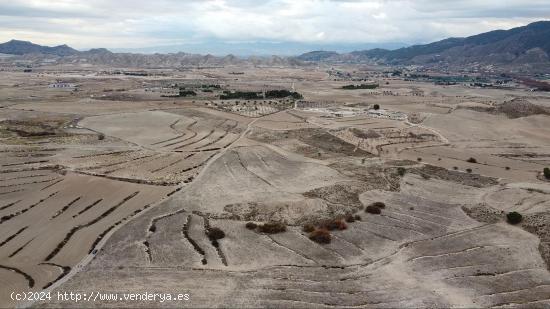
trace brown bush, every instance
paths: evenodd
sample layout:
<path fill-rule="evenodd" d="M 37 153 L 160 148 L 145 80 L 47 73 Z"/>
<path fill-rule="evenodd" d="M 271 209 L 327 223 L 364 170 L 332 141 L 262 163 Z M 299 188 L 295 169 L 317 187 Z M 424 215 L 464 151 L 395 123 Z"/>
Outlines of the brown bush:
<path fill-rule="evenodd" d="M 328 220 L 321 223 L 320 226 L 322 229 L 326 229 L 330 231 L 335 230 L 343 230 L 347 229 L 347 225 L 343 220 L 339 219 L 334 219 L 332 220 Z"/>
<path fill-rule="evenodd" d="M 252 222 L 247 222 L 245 226 L 245 227 L 250 230 L 254 230 L 259 226 L 256 223 Z"/>
<path fill-rule="evenodd" d="M 330 232 L 326 229 L 316 229 L 310 234 L 309 239 L 315 242 L 323 244 L 327 244 L 331 242 L 331 236 Z"/>
<path fill-rule="evenodd" d="M 368 206 L 367 207 L 365 211 L 368 213 L 373 214 L 381 214 L 381 208 L 377 207 L 379 206 L 370 205 Z"/>
<path fill-rule="evenodd" d="M 286 226 L 284 223 L 278 222 L 269 222 L 262 225 L 258 226 L 260 232 L 268 234 L 274 234 L 284 232 L 286 231 Z"/>

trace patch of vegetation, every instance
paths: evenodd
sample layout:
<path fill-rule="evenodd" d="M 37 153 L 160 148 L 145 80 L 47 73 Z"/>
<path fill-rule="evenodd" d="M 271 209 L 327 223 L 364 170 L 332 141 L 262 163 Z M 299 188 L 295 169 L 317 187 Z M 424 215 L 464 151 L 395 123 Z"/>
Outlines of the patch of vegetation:
<path fill-rule="evenodd" d="M 348 90 L 365 89 L 375 89 L 379 87 L 379 85 L 377 84 L 362 84 L 358 85 L 348 85 L 342 86 L 342 89 Z"/>
<path fill-rule="evenodd" d="M 546 179 L 549 180 L 550 180 L 550 168 L 546 167 L 543 170 L 543 174 Z"/>
<path fill-rule="evenodd" d="M 254 230 L 259 226 L 256 223 L 252 222 L 247 222 L 245 226 L 245 227 L 250 230 Z"/>
<path fill-rule="evenodd" d="M 370 205 L 366 207 L 365 212 L 372 214 L 381 214 L 381 208 L 377 206 L 373 205 Z"/>
<path fill-rule="evenodd" d="M 518 224 L 522 221 L 523 217 L 520 213 L 513 211 L 515 212 L 511 212 L 506 215 L 507 221 L 508 223 L 513 224 L 513 225 Z"/>
<path fill-rule="evenodd" d="M 189 90 L 180 89 L 179 93 L 179 97 L 197 96 L 195 95 L 197 95 L 195 91 Z"/>
<path fill-rule="evenodd" d="M 299 93 L 286 90 L 270 90 L 265 92 L 265 98 L 268 99 L 273 99 L 291 97 L 294 99 L 303 99 L 303 96 Z"/>
<path fill-rule="evenodd" d="M 309 239 L 315 242 L 323 244 L 329 244 L 331 241 L 331 237 L 332 239 L 330 232 L 326 229 L 316 229 L 309 235 Z"/>
<path fill-rule="evenodd" d="M 224 231 L 219 228 L 215 227 L 212 227 L 208 229 L 206 233 L 208 237 L 212 242 L 216 241 L 225 237 L 225 235 Z"/>
<path fill-rule="evenodd" d="M 265 223 L 262 225 L 258 226 L 258 230 L 262 233 L 271 234 L 281 233 L 286 231 L 286 229 L 287 229 L 285 224 L 281 222 L 267 222 L 269 223 Z"/>
<path fill-rule="evenodd" d="M 386 207 L 385 203 L 381 202 L 374 202 L 367 206 L 365 210 L 367 213 L 374 214 L 381 214 L 381 209 L 383 209 Z"/>
<path fill-rule="evenodd" d="M 375 202 L 369 205 L 372 206 L 378 207 L 382 209 L 384 209 L 386 207 L 385 203 L 381 202 Z"/>
<path fill-rule="evenodd" d="M 355 221 L 361 221 L 362 219 L 363 218 L 359 215 L 355 215 L 354 217 Z"/>
<path fill-rule="evenodd" d="M 104 140 L 105 139 L 105 135 L 101 133 L 98 135 L 98 140 Z"/>
<path fill-rule="evenodd" d="M 320 225 L 322 229 L 325 229 L 330 231 L 335 230 L 343 230 L 347 229 L 347 224 L 341 219 L 331 219 L 333 220 L 328 220 L 321 223 Z"/>
<path fill-rule="evenodd" d="M 402 167 L 398 167 L 397 170 L 398 175 L 402 177 L 405 175 L 407 170 L 405 169 L 407 168 Z"/>
<path fill-rule="evenodd" d="M 476 164 L 477 162 L 477 160 L 475 158 L 471 157 L 467 160 L 467 162 Z"/>
<path fill-rule="evenodd" d="M 469 173 L 472 173 L 474 171 L 470 168 L 468 168 L 465 170 Z"/>
<path fill-rule="evenodd" d="M 375 110 L 379 110 L 380 109 L 380 105 L 378 104 L 374 104 L 373 109 Z"/>
<path fill-rule="evenodd" d="M 242 99 L 247 100 L 254 100 L 263 99 L 263 95 L 261 93 L 257 92 L 253 92 L 235 91 L 227 91 L 226 89 L 220 97 L 221 100 Z"/>

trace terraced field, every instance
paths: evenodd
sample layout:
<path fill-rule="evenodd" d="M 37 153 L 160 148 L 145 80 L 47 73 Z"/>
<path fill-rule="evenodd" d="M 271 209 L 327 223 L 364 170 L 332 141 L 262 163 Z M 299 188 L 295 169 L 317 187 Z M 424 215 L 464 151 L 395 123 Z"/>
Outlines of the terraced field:
<path fill-rule="evenodd" d="M 80 82 L 79 91 L 45 90 L 44 86 L 60 77 L 54 73 L 7 73 L 0 77 L 1 92 L 11 96 L 0 107 L 0 307 L 134 307 L 209 308 L 213 307 L 354 308 L 550 308 L 550 183 L 541 176 L 550 152 L 547 115 L 530 115 L 518 118 L 476 110 L 480 105 L 497 106 L 510 96 L 532 96 L 516 89 L 490 98 L 497 90 L 479 91 L 461 86 L 443 87 L 386 78 L 385 68 L 373 75 L 380 80 L 380 92 L 343 90 L 344 80 L 335 80 L 322 68 L 242 68 L 184 68 L 136 76 L 98 72 L 63 73 L 63 77 Z M 161 92 L 145 91 L 143 87 L 176 84 L 209 84 L 254 91 L 269 84 L 277 89 L 295 88 L 312 104 L 327 102 L 333 108 L 382 104 L 385 110 L 406 113 L 409 120 L 372 118 L 365 114 L 350 117 L 294 108 L 292 104 L 247 103 L 214 99 L 216 94 L 202 91 L 195 97 L 159 97 Z M 12 291 L 65 291 L 87 293 L 187 293 L 191 298 L 186 302 L 112 301 L 100 299 L 92 304 L 54 299 L 48 302 L 14 302 L 9 296 Z M 536 102 L 547 102 L 549 97 L 537 93 Z"/>

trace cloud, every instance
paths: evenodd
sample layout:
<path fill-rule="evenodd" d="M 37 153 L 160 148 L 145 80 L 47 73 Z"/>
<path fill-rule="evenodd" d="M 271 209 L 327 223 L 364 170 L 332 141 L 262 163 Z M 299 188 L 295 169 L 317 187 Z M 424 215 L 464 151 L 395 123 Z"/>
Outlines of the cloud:
<path fill-rule="evenodd" d="M 23 39 L 50 45 L 67 43 L 78 48 L 101 47 L 142 47 L 156 45 L 170 45 L 206 41 L 238 42 L 242 41 L 324 43 L 331 44 L 404 42 L 409 44 L 427 42 L 451 36 L 465 36 L 501 28 L 510 28 L 538 20 L 550 18 L 550 1 L 544 0 L 461 0 L 264 0 L 117 0 L 12 0 L 0 2 L 0 40 Z"/>

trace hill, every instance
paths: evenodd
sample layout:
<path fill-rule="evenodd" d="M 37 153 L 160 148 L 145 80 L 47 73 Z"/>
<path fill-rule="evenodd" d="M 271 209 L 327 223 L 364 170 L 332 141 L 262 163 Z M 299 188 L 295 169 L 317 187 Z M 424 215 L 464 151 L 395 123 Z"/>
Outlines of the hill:
<path fill-rule="evenodd" d="M 498 30 L 463 38 L 449 38 L 428 44 L 411 46 L 394 50 L 376 49 L 352 52 L 348 54 L 331 55 L 330 60 L 339 60 L 350 59 L 354 61 L 373 61 L 390 64 L 423 64 L 438 63 L 461 64 L 475 63 L 490 64 L 510 64 L 543 63 L 550 62 L 550 21 L 542 21 L 508 30 Z M 308 57 L 309 53 L 297 57 L 306 61 L 316 61 L 314 57 Z"/>
<path fill-rule="evenodd" d="M 53 47 L 43 46 L 26 41 L 12 40 L 2 44 L 0 44 L 0 53 L 7 54 L 21 55 L 30 54 L 44 54 L 60 56 L 65 56 L 74 55 L 80 52 L 66 45 L 61 45 Z"/>

